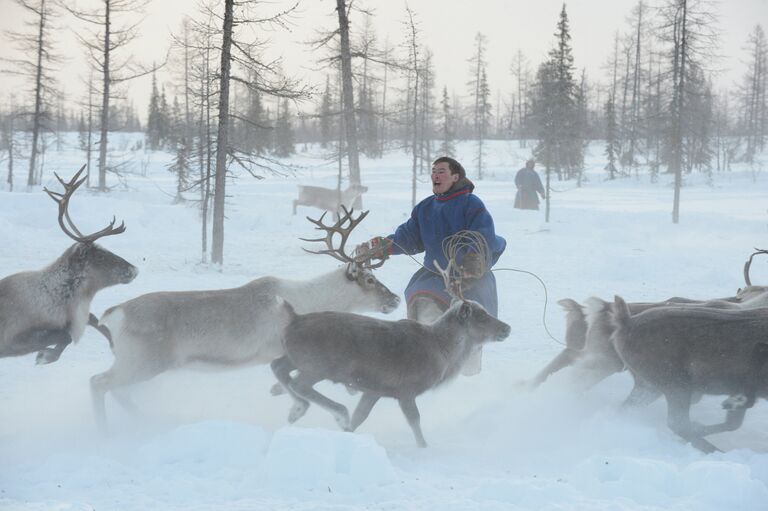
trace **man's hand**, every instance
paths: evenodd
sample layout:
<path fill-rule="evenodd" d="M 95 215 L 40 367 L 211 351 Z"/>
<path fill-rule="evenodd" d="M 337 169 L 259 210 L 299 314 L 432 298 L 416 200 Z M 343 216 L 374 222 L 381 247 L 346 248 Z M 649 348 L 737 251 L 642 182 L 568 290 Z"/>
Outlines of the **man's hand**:
<path fill-rule="evenodd" d="M 390 239 L 378 236 L 357 246 L 355 250 L 355 257 L 361 260 L 379 259 L 383 260 L 389 258 L 389 253 L 392 243 Z"/>
<path fill-rule="evenodd" d="M 482 277 L 485 269 L 484 266 L 484 262 L 479 254 L 471 252 L 464 257 L 461 268 L 463 277 L 476 279 Z"/>

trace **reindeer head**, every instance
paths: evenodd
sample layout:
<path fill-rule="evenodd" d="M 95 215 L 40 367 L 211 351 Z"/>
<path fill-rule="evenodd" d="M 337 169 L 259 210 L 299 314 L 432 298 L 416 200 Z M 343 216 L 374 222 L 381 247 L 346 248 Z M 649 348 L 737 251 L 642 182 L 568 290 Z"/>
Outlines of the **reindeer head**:
<path fill-rule="evenodd" d="M 319 254 L 325 254 L 345 263 L 345 274 L 348 281 L 355 286 L 347 290 L 357 299 L 356 310 L 379 310 L 384 313 L 389 313 L 395 310 L 400 302 L 400 298 L 392 292 L 374 276 L 372 270 L 381 266 L 384 260 L 374 263 L 369 259 L 351 256 L 346 253 L 345 248 L 349 236 L 353 229 L 367 216 L 368 212 L 363 212 L 356 218 L 352 217 L 353 211 L 341 206 L 343 213 L 333 226 L 322 223 L 326 212 L 317 220 L 307 217 L 309 221 L 316 225 L 316 229 L 327 232 L 324 237 L 312 239 L 300 238 L 304 241 L 317 242 L 325 242 L 327 248 L 319 251 L 304 250 L 310 253 Z M 340 238 L 339 245 L 335 248 L 333 239 L 335 235 Z"/>
<path fill-rule="evenodd" d="M 508 337 L 511 332 L 511 327 L 507 324 L 490 315 L 480 303 L 471 300 L 461 299 L 454 299 L 446 314 L 452 315 L 462 328 L 467 330 L 469 338 L 473 343 L 478 344 L 488 341 L 502 341 Z"/>
<path fill-rule="evenodd" d="M 69 182 L 65 182 L 56 173 L 55 175 L 64 188 L 64 194 L 45 189 L 48 194 L 59 206 L 58 222 L 63 232 L 69 237 L 76 241 L 64 254 L 68 270 L 76 281 L 87 282 L 86 286 L 93 292 L 112 285 L 132 282 L 139 270 L 127 261 L 98 245 L 94 242 L 102 237 L 119 234 L 125 231 L 124 223 L 114 228 L 115 221 L 114 217 L 107 227 L 91 234 L 85 235 L 78 229 L 69 216 L 68 209 L 69 200 L 77 189 L 85 181 L 86 177 L 80 177 L 85 168 L 85 164 L 72 178 Z"/>

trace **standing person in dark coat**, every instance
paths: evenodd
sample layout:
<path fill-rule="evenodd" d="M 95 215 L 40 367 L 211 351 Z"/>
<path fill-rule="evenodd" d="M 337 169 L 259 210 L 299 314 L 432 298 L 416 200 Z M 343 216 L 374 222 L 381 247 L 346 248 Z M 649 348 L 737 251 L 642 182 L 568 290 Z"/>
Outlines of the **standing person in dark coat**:
<path fill-rule="evenodd" d="M 463 230 L 477 231 L 486 240 L 489 254 L 488 267 L 479 260 L 476 253 L 468 253 L 458 262 L 470 284 L 463 292 L 464 297 L 481 303 L 492 316 L 497 316 L 498 302 L 495 277 L 489 270 L 497 261 L 506 247 L 506 241 L 495 233 L 494 222 L 481 199 L 473 194 L 474 185 L 466 176 L 466 172 L 459 162 L 449 157 L 440 157 L 433 162 L 431 178 L 433 194 L 416 205 L 409 220 L 398 227 L 394 233 L 386 237 L 377 237 L 358 247 L 358 254 L 364 254 L 376 258 L 385 258 L 391 255 L 425 253 L 424 266 L 413 275 L 405 291 L 409 319 L 428 322 L 434 319 L 450 306 L 451 296 L 445 291 L 443 278 L 435 271 L 434 261 L 446 268 L 447 261 L 442 248 L 443 239 Z M 476 374 L 480 369 L 480 352 L 465 363 L 463 374 Z"/>
<path fill-rule="evenodd" d="M 528 209 L 539 210 L 539 198 L 537 192 L 543 200 L 545 197 L 545 191 L 539 176 L 534 169 L 535 163 L 534 159 L 530 159 L 526 162 L 526 166 L 518 171 L 515 177 L 515 182 L 517 191 L 514 203 L 514 207 L 520 209 Z"/>

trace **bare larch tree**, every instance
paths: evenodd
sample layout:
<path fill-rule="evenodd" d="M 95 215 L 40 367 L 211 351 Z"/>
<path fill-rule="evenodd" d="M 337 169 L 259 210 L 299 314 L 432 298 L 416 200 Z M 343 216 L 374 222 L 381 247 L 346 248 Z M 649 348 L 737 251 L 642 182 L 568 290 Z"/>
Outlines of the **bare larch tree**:
<path fill-rule="evenodd" d="M 61 63 L 61 58 L 54 50 L 51 34 L 56 27 L 51 23 L 59 14 L 55 8 L 55 3 L 50 0 L 16 0 L 14 1 L 32 16 L 22 24 L 27 29 L 20 32 L 9 31 L 5 34 L 15 45 L 20 54 L 18 58 L 3 59 L 8 68 L 2 69 L 4 73 L 19 75 L 28 79 L 32 85 L 30 93 L 33 97 L 30 111 L 26 113 L 31 119 L 32 138 L 30 150 L 27 186 L 39 184 L 36 171 L 37 159 L 39 152 L 41 133 L 49 117 L 56 85 L 53 75 L 57 65 Z"/>
<path fill-rule="evenodd" d="M 90 66 L 101 76 L 101 100 L 99 130 L 98 190 L 106 191 L 107 158 L 108 150 L 108 134 L 110 130 L 110 101 L 116 97 L 115 86 L 141 76 L 151 73 L 161 65 L 155 65 L 149 69 L 134 62 L 132 56 L 118 58 L 116 52 L 124 49 L 136 38 L 140 21 L 130 22 L 118 27 L 116 19 L 130 18 L 143 11 L 149 0 L 103 0 L 103 8 L 96 10 L 83 10 L 70 6 L 66 6 L 67 10 L 80 20 L 95 28 L 95 31 L 83 36 L 78 33 L 77 37 L 86 50 Z"/>

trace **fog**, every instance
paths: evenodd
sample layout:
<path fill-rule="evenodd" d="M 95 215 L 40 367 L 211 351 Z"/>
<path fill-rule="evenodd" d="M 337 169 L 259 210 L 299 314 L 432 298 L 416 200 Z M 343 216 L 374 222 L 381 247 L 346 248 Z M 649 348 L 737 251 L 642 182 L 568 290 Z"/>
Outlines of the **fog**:
<path fill-rule="evenodd" d="M 653 184 L 646 173 L 607 182 L 601 142 L 588 146 L 583 187 L 572 180 L 556 183 L 550 222 L 544 222 L 543 212 L 512 209 L 514 173 L 531 152 L 514 141 L 491 141 L 486 179 L 476 181 L 476 194 L 482 198 L 509 246 L 496 267 L 535 272 L 547 289 L 528 273 L 498 272 L 500 318 L 513 327 L 509 339 L 486 347 L 481 374 L 457 379 L 417 398 L 428 448 L 419 450 L 396 402 L 382 399 L 356 433 L 342 433 L 329 413 L 314 406 L 293 427 L 287 424 L 290 397 L 269 395 L 275 379 L 266 365 L 223 371 L 180 368 L 128 389 L 141 415 L 127 414 L 112 397 L 107 399 L 110 435 L 99 434 L 91 410 L 89 378 L 109 367 L 113 359 L 107 340 L 91 328 L 52 365 L 34 366 L 34 355 L 0 359 L 0 506 L 4 509 L 143 509 L 564 509 L 762 509 L 768 496 L 768 408 L 763 400 L 748 412 L 742 429 L 710 437 L 725 452 L 705 455 L 679 440 L 666 426 L 665 400 L 626 413 L 618 408 L 633 384 L 627 372 L 614 375 L 589 390 L 578 390 L 583 377 L 575 370 L 562 370 L 533 392 L 524 384 L 563 348 L 565 317 L 556 300 L 567 297 L 582 302 L 592 294 L 609 300 L 616 293 L 631 301 L 658 301 L 674 295 L 703 299 L 730 295 L 743 285 L 742 264 L 768 232 L 764 172 L 739 163 L 729 172 L 688 175 L 683 189 L 680 224 L 671 224 L 672 176 L 663 175 Z M 298 238 L 316 234 L 303 215 L 320 213 L 304 207 L 293 217 L 290 208 L 298 183 L 335 187 L 337 166 L 324 161 L 319 146 L 310 145 L 289 160 L 301 169 L 288 177 L 270 176 L 258 181 L 241 174 L 229 191 L 224 266 L 200 264 L 199 215 L 195 203 L 173 204 L 175 177 L 166 171 L 171 153 L 139 149 L 135 157 L 147 159 L 146 173 L 126 174 L 127 185 L 105 195 L 82 190 L 72 201 L 72 218 L 85 230 L 99 229 L 114 215 L 128 227 L 125 233 L 102 240 L 103 245 L 139 267 L 137 280 L 98 292 L 91 309 L 98 316 L 109 307 L 149 291 L 233 288 L 265 274 L 303 280 L 337 267 L 334 259 L 305 253 Z M 43 267 L 70 245 L 56 223 L 56 207 L 39 187 L 24 191 L 0 189 L 0 239 L 13 242 L 0 244 L 0 276 Z M 410 155 L 393 150 L 383 160 L 363 159 L 366 209 L 371 210 L 350 243 L 389 233 L 410 214 Z M 75 134 L 69 134 L 64 150 L 49 152 L 42 185 L 57 188 L 53 170 L 68 175 L 81 165 Z M 418 265 L 407 257 L 392 257 L 376 276 L 399 295 Z M 721 396 L 711 396 L 692 407 L 694 419 L 707 424 L 722 419 Z M 322 382 L 317 388 L 350 408 L 358 401 L 340 386 Z M 142 134 L 119 134 L 113 143 L 131 148 Z M 765 261 L 755 260 L 752 281 L 767 280 Z M 459 160 L 471 161 L 474 143 L 458 143 Z M 429 180 L 419 177 L 418 197 L 430 194 Z M 406 316 L 403 304 L 389 316 L 374 316 L 396 320 Z"/>

